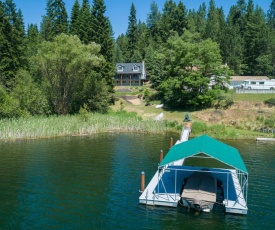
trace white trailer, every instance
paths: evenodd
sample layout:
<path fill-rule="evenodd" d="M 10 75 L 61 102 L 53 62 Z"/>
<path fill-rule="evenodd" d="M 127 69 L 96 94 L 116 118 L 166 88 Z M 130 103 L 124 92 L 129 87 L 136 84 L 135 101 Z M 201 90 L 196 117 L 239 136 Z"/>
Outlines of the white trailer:
<path fill-rule="evenodd" d="M 242 88 L 245 89 L 266 89 L 275 90 L 275 79 L 270 79 L 272 80 L 245 80 L 242 84 Z"/>

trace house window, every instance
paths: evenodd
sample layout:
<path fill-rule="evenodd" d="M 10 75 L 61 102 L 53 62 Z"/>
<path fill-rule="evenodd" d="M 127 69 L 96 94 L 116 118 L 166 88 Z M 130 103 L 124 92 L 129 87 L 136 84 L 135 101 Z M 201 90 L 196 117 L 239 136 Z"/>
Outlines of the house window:
<path fill-rule="evenodd" d="M 133 71 L 139 71 L 139 68 L 136 64 L 133 68 Z"/>
<path fill-rule="evenodd" d="M 124 66 L 121 65 L 117 66 L 117 71 L 123 71 L 123 67 Z"/>

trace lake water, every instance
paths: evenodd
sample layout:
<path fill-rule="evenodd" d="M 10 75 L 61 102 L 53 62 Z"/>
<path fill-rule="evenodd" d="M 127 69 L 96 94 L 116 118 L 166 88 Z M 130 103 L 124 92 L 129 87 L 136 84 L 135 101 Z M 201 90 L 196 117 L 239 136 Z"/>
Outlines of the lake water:
<path fill-rule="evenodd" d="M 160 150 L 168 151 L 170 135 L 127 134 L 115 133 L 104 133 L 86 137 L 70 137 L 54 139 L 21 141 L 6 143 L 0 143 L 1 158 L 0 177 L 0 229 L 166 229 L 275 229 L 275 143 L 260 143 L 244 140 L 224 141 L 229 145 L 238 148 L 249 172 L 248 207 L 248 215 L 239 215 L 227 214 L 220 210 L 214 210 L 210 214 L 189 212 L 184 207 L 172 208 L 147 206 L 139 204 L 140 174 L 143 170 L 146 174 L 146 185 L 154 174 L 157 168 Z M 175 134 L 174 141 L 179 137 Z"/>

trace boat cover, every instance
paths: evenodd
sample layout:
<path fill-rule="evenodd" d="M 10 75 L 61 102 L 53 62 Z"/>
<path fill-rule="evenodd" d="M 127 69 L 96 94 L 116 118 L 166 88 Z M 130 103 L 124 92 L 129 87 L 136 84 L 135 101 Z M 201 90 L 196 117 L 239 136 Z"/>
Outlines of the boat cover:
<path fill-rule="evenodd" d="M 184 187 L 181 197 L 187 200 L 188 201 L 192 201 L 193 203 L 194 204 L 203 205 L 207 204 L 207 202 L 215 203 L 216 201 L 217 181 L 215 177 L 209 172 L 203 172 L 199 171 L 192 174 L 188 179 Z"/>

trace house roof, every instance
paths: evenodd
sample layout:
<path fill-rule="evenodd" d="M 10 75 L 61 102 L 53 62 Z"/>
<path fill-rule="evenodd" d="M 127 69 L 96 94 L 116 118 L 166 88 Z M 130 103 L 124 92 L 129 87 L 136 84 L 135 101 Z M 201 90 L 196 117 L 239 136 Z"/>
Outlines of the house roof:
<path fill-rule="evenodd" d="M 231 76 L 230 81 L 244 81 L 249 79 L 252 80 L 268 80 L 270 79 L 266 76 Z"/>
<path fill-rule="evenodd" d="M 143 65 L 142 63 L 117 63 L 116 65 L 116 69 L 117 73 L 125 73 L 123 74 L 130 73 L 142 73 Z M 118 67 L 121 66 L 123 67 L 123 70 L 122 71 L 118 71 Z M 136 71 L 133 70 L 134 65 L 135 67 L 136 65 L 139 69 Z"/>
<path fill-rule="evenodd" d="M 163 166 L 173 162 L 181 159 L 186 158 L 202 153 L 211 157 L 221 162 L 246 173 L 248 172 L 244 163 L 237 149 L 221 142 L 217 140 L 206 135 L 201 136 L 173 146 L 169 151 L 165 157 L 161 162 L 159 166 Z"/>

